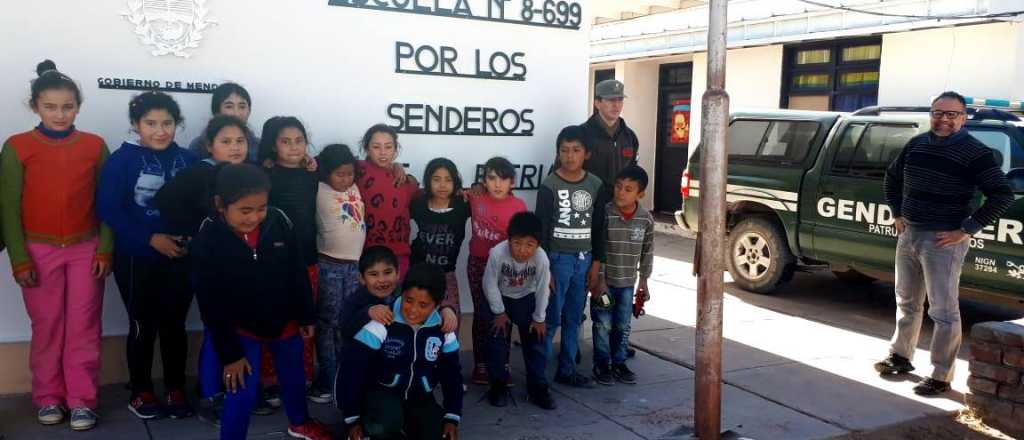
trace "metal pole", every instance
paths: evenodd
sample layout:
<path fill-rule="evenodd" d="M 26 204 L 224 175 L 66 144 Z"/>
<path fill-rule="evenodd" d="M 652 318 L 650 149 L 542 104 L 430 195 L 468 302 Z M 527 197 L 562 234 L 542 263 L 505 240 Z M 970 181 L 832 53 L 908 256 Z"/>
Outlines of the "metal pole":
<path fill-rule="evenodd" d="M 708 54 L 707 61 L 707 89 L 702 98 L 702 130 L 700 216 L 699 220 L 700 242 L 698 264 L 698 299 L 695 355 L 696 360 L 695 415 L 696 435 L 703 440 L 719 440 L 721 432 L 721 401 L 722 307 L 724 283 L 723 275 L 726 250 L 725 231 L 727 162 L 726 153 L 729 109 L 729 97 L 725 90 L 727 17 L 727 0 L 710 0 L 709 7 Z"/>

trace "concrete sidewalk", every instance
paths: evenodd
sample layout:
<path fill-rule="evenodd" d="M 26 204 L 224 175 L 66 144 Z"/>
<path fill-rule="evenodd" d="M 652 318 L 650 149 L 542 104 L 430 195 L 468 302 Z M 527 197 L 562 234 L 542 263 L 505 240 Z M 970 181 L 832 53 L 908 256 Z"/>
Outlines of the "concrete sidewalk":
<path fill-rule="evenodd" d="M 885 354 L 893 323 L 889 322 L 890 305 L 852 302 L 845 295 L 864 296 L 864 292 L 834 292 L 833 278 L 800 273 L 793 283 L 794 292 L 812 289 L 823 297 L 821 304 L 804 305 L 807 316 L 778 312 L 781 303 L 796 297 L 749 296 L 730 288 L 725 304 L 724 345 L 723 427 L 753 439 L 818 439 L 869 430 L 930 415 L 943 414 L 962 408 L 962 395 L 955 392 L 938 399 L 924 399 L 911 393 L 917 375 L 890 381 L 876 376 L 870 365 Z M 470 385 L 464 400 L 462 439 L 575 439 L 598 440 L 679 438 L 669 434 L 693 423 L 694 384 L 693 359 L 695 287 L 691 272 L 692 240 L 659 233 L 655 273 L 650 283 L 653 298 L 644 317 L 635 321 L 632 342 L 640 351 L 630 365 L 639 377 L 639 384 L 581 389 L 552 385 L 559 409 L 545 412 L 525 401 L 525 379 L 518 347 L 513 347 L 514 396 L 519 404 L 497 410 L 481 400 L 485 387 Z M 8 439 L 217 439 L 217 429 L 197 419 L 140 422 L 126 411 L 127 392 L 120 385 L 103 389 L 100 427 L 87 433 L 72 433 L 66 424 L 53 427 L 38 426 L 28 395 L 0 398 L 0 431 Z M 285 439 L 286 418 L 281 413 L 267 417 L 253 417 L 250 439 Z M 329 424 L 340 434 L 339 416 L 331 406 L 310 404 L 312 415 Z M 463 326 L 463 370 L 467 377 L 471 369 L 468 315 Z M 589 321 L 585 326 L 581 372 L 591 373 Z M 926 346 L 914 358 L 921 374 L 929 372 Z M 966 363 L 960 361 L 954 390 L 965 390 Z M 891 285 L 872 286 L 878 296 L 890 296 Z M 927 328 L 921 344 L 931 339 Z M 831 317 L 821 310 L 838 309 Z"/>
<path fill-rule="evenodd" d="M 494 408 L 480 400 L 486 387 L 470 385 L 464 400 L 464 412 L 461 433 L 463 439 L 588 439 L 593 440 L 656 439 L 693 421 L 693 370 L 642 352 L 630 364 L 639 377 L 638 385 L 619 385 L 589 389 L 571 389 L 558 385 L 553 386 L 558 410 L 544 411 L 526 402 L 524 371 L 519 353 L 513 352 L 514 381 L 519 385 L 512 389 L 517 404 L 502 409 Z M 94 430 L 82 433 L 71 432 L 66 424 L 47 427 L 37 425 L 29 396 L 10 396 L 0 399 L 0 430 L 9 440 L 106 439 L 217 439 L 216 428 L 198 419 L 140 421 L 125 409 L 128 393 L 123 386 L 109 386 L 102 389 L 101 424 Z M 758 439 L 815 439 L 841 434 L 846 431 L 736 387 L 725 385 L 723 405 L 728 409 L 725 419 L 726 426 Z M 252 418 L 251 439 L 284 439 L 286 422 L 283 412 L 271 416 Z M 309 404 L 314 417 L 331 425 L 337 434 L 341 433 L 339 417 L 330 405 Z M 588 339 L 580 368 L 587 374 L 590 370 Z M 463 351 L 464 365 L 471 365 L 471 355 Z"/>

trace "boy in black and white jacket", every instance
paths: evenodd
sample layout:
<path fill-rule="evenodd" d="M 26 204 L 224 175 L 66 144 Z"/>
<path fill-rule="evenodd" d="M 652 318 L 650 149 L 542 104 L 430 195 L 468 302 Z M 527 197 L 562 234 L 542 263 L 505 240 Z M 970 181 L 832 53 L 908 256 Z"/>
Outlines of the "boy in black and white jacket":
<path fill-rule="evenodd" d="M 406 277 L 401 296 L 392 305 L 394 321 L 387 325 L 374 321 L 369 322 L 355 335 L 354 342 L 345 345 L 335 391 L 348 431 L 349 438 L 400 438 L 419 439 L 458 438 L 457 429 L 460 421 L 463 392 L 458 342 L 455 333 L 441 331 L 442 319 L 437 309 L 446 292 L 444 273 L 431 265 L 420 264 L 412 267 Z M 434 399 L 433 388 L 441 387 L 443 395 L 443 410 Z"/>

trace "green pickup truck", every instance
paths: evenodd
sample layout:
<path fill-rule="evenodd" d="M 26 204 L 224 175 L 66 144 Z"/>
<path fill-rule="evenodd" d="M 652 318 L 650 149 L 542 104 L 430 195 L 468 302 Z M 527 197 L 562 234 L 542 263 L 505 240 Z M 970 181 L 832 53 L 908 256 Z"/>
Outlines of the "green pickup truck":
<path fill-rule="evenodd" d="M 928 108 L 869 107 L 853 113 L 793 111 L 783 110 L 732 114 L 729 128 L 727 205 L 728 246 L 726 260 L 734 283 L 752 292 L 769 293 L 790 279 L 798 266 L 828 266 L 842 281 L 867 283 L 877 279 L 893 281 L 896 232 L 892 211 L 883 197 L 884 171 L 910 138 L 929 129 Z M 970 239 L 970 251 L 966 257 L 961 284 L 961 296 L 1024 309 L 1024 199 L 1024 124 L 1012 113 L 991 109 L 969 108 L 969 118 L 964 128 L 994 150 L 1010 180 L 1017 200 L 996 224 L 990 225 Z M 681 188 L 684 203 L 674 217 L 682 228 L 697 232 L 700 203 L 699 146 L 682 177 Z"/>

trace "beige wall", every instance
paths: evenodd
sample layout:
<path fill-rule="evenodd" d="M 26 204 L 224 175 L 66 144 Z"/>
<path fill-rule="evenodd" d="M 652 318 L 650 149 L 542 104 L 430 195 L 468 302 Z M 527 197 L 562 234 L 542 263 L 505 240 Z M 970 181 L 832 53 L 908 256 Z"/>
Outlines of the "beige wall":
<path fill-rule="evenodd" d="M 1020 99 L 1024 94 L 1024 34 L 1021 23 L 993 23 L 888 34 L 883 36 L 880 72 L 879 105 L 925 105 L 935 96 L 945 90 L 955 90 L 967 96 L 1002 99 Z"/>
<path fill-rule="evenodd" d="M 783 45 L 773 45 L 760 47 L 733 49 L 727 52 L 726 89 L 730 97 L 730 111 L 749 109 L 778 109 L 780 100 L 783 53 Z M 691 126 L 696 128 L 691 132 L 691 155 L 701 138 L 700 128 L 702 104 L 701 99 L 707 87 L 707 53 L 694 53 L 693 79 L 691 113 Z"/>
<path fill-rule="evenodd" d="M 6 343 L 0 344 L 0 375 L 0 395 L 7 394 L 27 393 L 31 391 L 31 373 L 29 369 L 29 343 Z M 102 385 L 128 382 L 128 375 L 125 354 L 125 345 L 126 337 L 122 336 L 103 337 L 101 353 L 101 375 L 100 380 Z M 201 332 L 191 332 L 189 342 L 189 358 L 186 366 L 188 375 L 195 375 L 199 350 L 202 338 Z M 162 377 L 162 369 L 159 352 L 157 347 L 153 372 L 154 378 Z"/>
<path fill-rule="evenodd" d="M 654 183 L 654 168 L 657 127 L 657 108 L 659 69 L 660 61 L 647 61 L 645 62 L 625 62 L 620 64 L 616 70 L 616 78 L 624 83 L 627 97 L 622 114 L 623 118 L 636 134 L 639 140 L 639 165 L 647 171 Z M 646 209 L 653 209 L 654 193 L 652 184 L 641 202 Z"/>

